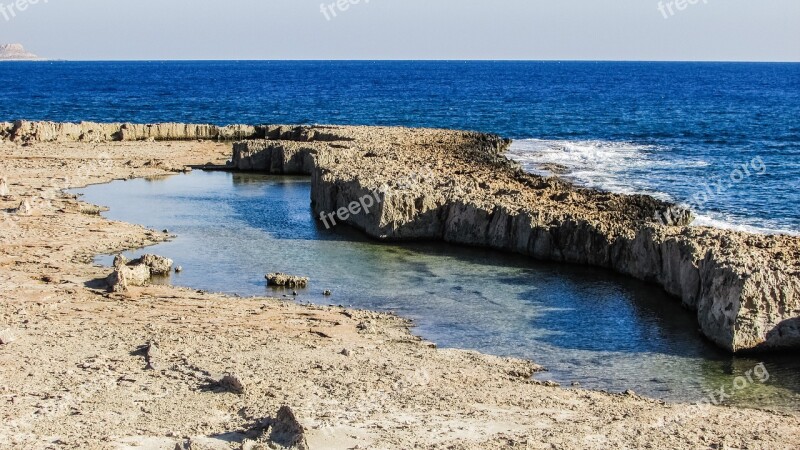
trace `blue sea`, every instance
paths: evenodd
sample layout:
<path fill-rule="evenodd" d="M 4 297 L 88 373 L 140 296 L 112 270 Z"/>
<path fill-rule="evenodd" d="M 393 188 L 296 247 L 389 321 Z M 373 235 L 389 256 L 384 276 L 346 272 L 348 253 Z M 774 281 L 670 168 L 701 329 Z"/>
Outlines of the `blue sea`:
<path fill-rule="evenodd" d="M 497 133 L 516 140 L 510 153 L 530 171 L 547 175 L 556 173 L 583 185 L 624 193 L 643 192 L 690 206 L 698 213 L 697 223 L 765 232 L 800 232 L 800 64 L 734 63 L 544 62 L 295 62 L 41 62 L 0 64 L 0 121 L 18 120 L 158 122 L 332 124 L 396 125 L 453 128 Z"/>

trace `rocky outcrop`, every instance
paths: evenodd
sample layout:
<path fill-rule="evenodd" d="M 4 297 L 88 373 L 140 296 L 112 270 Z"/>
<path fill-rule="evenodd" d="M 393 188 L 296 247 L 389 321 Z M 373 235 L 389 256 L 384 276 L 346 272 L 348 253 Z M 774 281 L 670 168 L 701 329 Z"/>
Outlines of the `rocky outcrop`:
<path fill-rule="evenodd" d="M 132 261 L 128 261 L 123 255 L 117 255 L 113 261 L 114 272 L 107 277 L 106 282 L 110 292 L 126 292 L 132 286 L 144 286 L 151 281 L 152 276 L 165 276 L 170 274 L 173 263 L 173 261 L 167 258 L 149 254 Z"/>
<path fill-rule="evenodd" d="M 171 123 L 147 124 L 112 123 L 102 124 L 88 122 L 68 123 L 16 121 L 12 124 L 2 124 L 6 131 L 0 131 L 0 136 L 7 140 L 18 142 L 64 142 L 75 141 L 98 142 L 108 141 L 175 140 L 233 140 L 257 138 L 264 138 L 265 128 L 245 125 L 236 125 L 221 127 L 214 125 L 202 125 Z"/>
<path fill-rule="evenodd" d="M 0 44 L 0 61 L 23 61 L 40 60 L 41 58 L 34 54 L 27 51 L 21 44 L 16 43 L 14 44 Z"/>
<path fill-rule="evenodd" d="M 486 247 L 528 255 L 536 259 L 597 266 L 657 284 L 696 312 L 700 328 L 710 340 L 730 351 L 800 348 L 800 239 L 789 236 L 765 236 L 691 226 L 692 213 L 648 196 L 627 196 L 579 188 L 561 180 L 527 174 L 502 154 L 510 142 L 495 136 L 451 131 L 386 128 L 332 128 L 330 134 L 348 137 L 352 140 L 305 142 L 274 140 L 258 140 L 235 143 L 232 168 L 286 174 L 308 174 L 312 176 L 312 205 L 316 215 L 356 227 L 381 240 L 440 240 L 457 244 Z"/>
<path fill-rule="evenodd" d="M 295 287 L 303 288 L 307 287 L 310 278 L 297 276 L 280 273 L 270 273 L 265 276 L 268 286 L 296 288 Z"/>
<path fill-rule="evenodd" d="M 258 126 L 242 125 L 219 126 L 207 124 L 160 123 L 156 124 L 102 123 L 83 122 L 77 123 L 36 122 L 20 120 L 12 123 L 0 121 L 0 139 L 18 142 L 63 142 L 78 141 L 93 142 L 154 140 L 158 141 L 203 140 L 224 140 L 263 139 L 297 142 L 323 142 L 346 141 L 349 139 L 333 134 L 331 129 L 324 127 L 305 127 L 278 125 L 262 125 Z"/>

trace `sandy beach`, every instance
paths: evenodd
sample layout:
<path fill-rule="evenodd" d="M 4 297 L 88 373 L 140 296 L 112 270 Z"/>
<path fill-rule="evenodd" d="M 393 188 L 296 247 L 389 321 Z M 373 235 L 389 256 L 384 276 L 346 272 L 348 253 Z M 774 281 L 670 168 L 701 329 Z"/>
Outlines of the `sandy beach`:
<path fill-rule="evenodd" d="M 231 158 L 231 144 L 210 141 L 110 142 L 38 142 L 27 145 L 0 140 L 0 175 L 8 179 L 9 194 L 0 200 L 4 213 L 0 266 L 0 330 L 10 337 L 0 348 L 0 416 L 0 448 L 265 448 L 282 440 L 263 429 L 277 417 L 281 406 L 290 406 L 303 430 L 308 449 L 504 448 L 537 449 L 671 448 L 684 449 L 706 448 L 791 449 L 800 441 L 800 417 L 791 414 L 713 406 L 673 405 L 627 393 L 604 393 L 549 385 L 529 378 L 539 368 L 532 362 L 493 357 L 466 351 L 437 349 L 410 334 L 408 321 L 393 316 L 334 307 L 303 306 L 280 299 L 242 298 L 167 286 L 132 287 L 125 293 L 108 293 L 104 280 L 111 270 L 93 265 L 93 256 L 142 247 L 170 238 L 169 233 L 104 219 L 96 206 L 85 204 L 62 190 L 121 179 L 177 174 L 192 165 L 223 164 Z M 241 389 L 219 381 L 228 373 L 241 382 Z M 27 215 L 11 212 L 27 199 L 32 208 Z"/>

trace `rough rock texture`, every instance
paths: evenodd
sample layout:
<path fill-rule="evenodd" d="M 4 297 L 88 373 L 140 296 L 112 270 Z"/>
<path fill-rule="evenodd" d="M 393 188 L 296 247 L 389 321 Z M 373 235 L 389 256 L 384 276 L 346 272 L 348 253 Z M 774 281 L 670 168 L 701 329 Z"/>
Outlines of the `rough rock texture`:
<path fill-rule="evenodd" d="M 308 284 L 310 278 L 297 276 L 280 273 L 269 273 L 265 277 L 269 286 L 284 287 L 294 288 L 295 287 L 305 288 Z"/>
<path fill-rule="evenodd" d="M 172 269 L 173 263 L 172 259 L 150 254 L 146 254 L 130 263 L 132 265 L 143 265 L 149 268 L 151 275 L 164 276 L 169 275 Z"/>
<path fill-rule="evenodd" d="M 152 124 L 109 123 L 101 124 L 88 122 L 70 123 L 16 121 L 12 124 L 6 123 L 1 124 L 0 137 L 8 140 L 20 142 L 67 142 L 74 141 L 97 142 L 117 141 L 166 140 L 174 141 L 203 139 L 232 140 L 265 137 L 266 128 L 243 125 L 236 125 L 221 127 L 213 125 L 168 123 Z"/>
<path fill-rule="evenodd" d="M 110 292 L 126 292 L 132 286 L 145 286 L 151 279 L 153 275 L 168 275 L 171 271 L 173 261 L 167 258 L 154 255 L 144 255 L 140 258 L 130 262 L 122 255 L 117 255 L 114 260 L 114 272 L 107 277 L 106 281 Z"/>
<path fill-rule="evenodd" d="M 312 203 L 316 215 L 327 214 L 362 203 L 361 213 L 349 215 L 345 222 L 381 240 L 441 240 L 452 243 L 495 248 L 531 256 L 536 259 L 598 266 L 658 284 L 696 311 L 702 333 L 729 352 L 800 347 L 800 239 L 788 236 L 763 236 L 709 228 L 689 227 L 691 213 L 646 195 L 625 196 L 579 188 L 561 180 L 527 174 L 502 154 L 510 142 L 495 136 L 456 131 L 331 127 L 325 134 L 348 137 L 339 141 L 311 142 L 300 139 L 269 139 L 235 142 L 231 164 L 234 169 L 287 174 L 309 174 L 313 176 Z M 369 196 L 380 200 L 370 206 Z"/>

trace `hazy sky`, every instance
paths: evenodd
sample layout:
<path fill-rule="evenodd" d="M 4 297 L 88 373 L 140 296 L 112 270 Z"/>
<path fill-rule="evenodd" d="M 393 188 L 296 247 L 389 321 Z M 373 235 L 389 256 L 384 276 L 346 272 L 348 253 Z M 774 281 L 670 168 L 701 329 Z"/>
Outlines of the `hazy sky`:
<path fill-rule="evenodd" d="M 663 10 L 659 10 L 659 0 L 363 0 L 343 12 L 335 7 L 322 14 L 320 0 L 48 0 L 28 5 L 27 10 L 9 12 L 9 5 L 19 0 L 0 0 L 0 42 L 19 42 L 42 57 L 62 59 L 527 59 L 800 61 L 800 0 L 690 0 L 662 0 Z M 675 3 L 684 3 L 682 11 Z"/>

